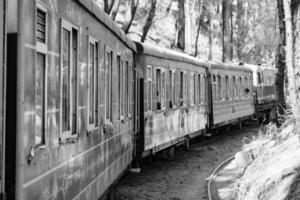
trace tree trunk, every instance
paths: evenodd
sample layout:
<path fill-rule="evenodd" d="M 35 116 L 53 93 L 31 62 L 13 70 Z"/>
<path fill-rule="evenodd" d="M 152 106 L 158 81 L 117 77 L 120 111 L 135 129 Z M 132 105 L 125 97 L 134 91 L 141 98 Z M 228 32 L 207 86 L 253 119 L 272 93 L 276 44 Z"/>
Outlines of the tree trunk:
<path fill-rule="evenodd" d="M 144 42 L 148 33 L 149 30 L 152 24 L 153 19 L 155 14 L 156 6 L 156 4 L 157 0 L 152 0 L 151 7 L 146 23 L 143 29 L 143 33 L 141 38 L 141 42 Z"/>
<path fill-rule="evenodd" d="M 243 61 L 243 49 L 245 41 L 246 34 L 245 34 L 247 31 L 246 27 L 247 27 L 244 22 L 246 13 L 245 14 L 244 2 L 243 0 L 239 0 L 237 3 L 237 20 L 236 22 L 237 26 L 236 51 L 237 58 L 239 61 Z"/>
<path fill-rule="evenodd" d="M 233 59 L 233 14 L 232 12 L 233 10 L 232 5 L 233 7 L 232 2 L 233 4 L 232 0 L 228 1 L 230 2 L 230 51 L 229 58 L 231 62 Z"/>
<path fill-rule="evenodd" d="M 213 55 L 212 51 L 213 45 L 213 27 L 212 18 L 212 14 L 210 10 L 209 17 L 209 50 L 208 59 L 211 60 L 213 59 Z"/>
<path fill-rule="evenodd" d="M 114 7 L 115 1 L 116 0 L 112 0 L 111 3 L 112 4 L 109 4 L 109 0 L 104 0 L 104 8 L 105 14 L 106 12 L 109 16 L 111 12 L 113 7 Z"/>
<path fill-rule="evenodd" d="M 109 14 L 109 4 L 108 0 L 104 0 L 104 9 L 105 13 Z"/>
<path fill-rule="evenodd" d="M 194 57 L 197 57 L 198 51 L 198 42 L 201 28 L 201 24 L 203 20 L 203 0 L 199 0 L 199 20 L 198 22 L 197 33 L 195 41 L 195 52 Z"/>
<path fill-rule="evenodd" d="M 178 0 L 178 16 L 176 24 L 176 39 L 177 43 L 176 46 L 180 49 L 184 50 L 185 48 L 185 17 L 184 12 L 185 6 L 185 0 Z"/>
<path fill-rule="evenodd" d="M 283 0 L 284 6 L 285 23 L 286 29 L 286 67 L 288 79 L 289 100 L 289 103 L 291 107 L 293 112 L 293 116 L 295 117 L 296 123 L 296 130 L 298 129 L 299 131 L 300 114 L 299 109 L 297 106 L 296 90 L 295 83 L 294 69 L 293 40 L 293 30 L 292 23 L 291 4 L 291 0 Z"/>
<path fill-rule="evenodd" d="M 136 4 L 135 1 L 136 0 L 131 0 L 131 16 L 129 22 L 128 21 L 127 25 L 123 26 L 123 29 L 126 35 L 128 33 L 132 24 L 135 14 L 136 13 L 139 2 L 139 0 L 137 0 Z"/>
<path fill-rule="evenodd" d="M 277 104 L 279 109 L 279 113 L 283 115 L 283 111 L 282 107 L 285 106 L 284 93 L 284 81 L 285 61 L 285 40 L 286 40 L 285 36 L 285 32 L 284 11 L 283 0 L 277 0 L 278 21 L 279 27 L 279 34 L 280 38 L 276 54 L 276 67 L 278 71 L 276 78 L 276 86 L 277 100 Z"/>
<path fill-rule="evenodd" d="M 222 61 L 225 62 L 232 59 L 231 51 L 231 25 L 230 21 L 231 15 L 231 1 L 227 0 L 222 0 L 222 46 L 223 52 Z"/>
<path fill-rule="evenodd" d="M 117 15 L 120 3 L 120 0 L 116 0 L 114 4 L 110 13 L 110 15 L 113 20 L 114 22 Z"/>
<path fill-rule="evenodd" d="M 190 5 L 189 0 L 186 0 L 185 3 L 184 13 L 185 23 L 185 37 L 184 35 L 185 41 L 185 45 L 184 52 L 187 54 L 191 55 L 192 49 L 191 50 L 192 44 L 192 43 L 191 20 Z"/>

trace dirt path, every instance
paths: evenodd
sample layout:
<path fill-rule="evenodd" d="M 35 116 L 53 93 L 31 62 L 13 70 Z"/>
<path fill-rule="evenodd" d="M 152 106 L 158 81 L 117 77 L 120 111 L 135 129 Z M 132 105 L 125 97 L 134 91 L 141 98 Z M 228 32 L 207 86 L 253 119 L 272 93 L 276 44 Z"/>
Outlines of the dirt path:
<path fill-rule="evenodd" d="M 238 151 L 240 151 L 242 146 L 244 137 L 251 137 L 257 134 L 258 126 L 251 122 L 246 125 L 242 130 L 236 130 L 229 132 L 225 135 L 218 136 L 214 139 L 196 144 L 192 145 L 190 151 L 186 152 L 183 148 L 176 149 L 176 159 L 171 161 L 161 158 L 157 158 L 152 162 L 147 161 L 141 165 L 141 173 L 137 174 L 127 173 L 119 182 L 117 194 L 117 200 L 198 200 L 207 199 L 206 188 L 206 179 L 215 167 L 230 156 L 234 155 Z"/>

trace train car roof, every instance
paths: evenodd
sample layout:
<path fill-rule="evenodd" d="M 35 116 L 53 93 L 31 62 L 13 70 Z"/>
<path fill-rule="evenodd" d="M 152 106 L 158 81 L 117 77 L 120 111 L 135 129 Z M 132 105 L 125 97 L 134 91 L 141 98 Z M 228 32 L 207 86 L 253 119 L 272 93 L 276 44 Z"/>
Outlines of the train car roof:
<path fill-rule="evenodd" d="M 96 1 L 86 0 L 76 0 L 90 12 L 102 23 L 113 33 L 119 38 L 130 48 L 136 52 L 136 47 L 133 41 L 129 39 L 126 35 L 121 29 L 121 28 L 117 26 L 109 16 L 97 5 Z"/>
<path fill-rule="evenodd" d="M 205 60 L 193 57 L 183 53 L 168 49 L 164 48 L 162 48 L 147 44 L 138 42 L 135 42 L 137 47 L 138 52 L 140 52 L 144 54 L 144 55 L 148 55 L 164 59 L 167 59 L 175 61 L 184 62 L 192 64 L 199 65 L 202 67 L 208 68 L 209 63 Z"/>
<path fill-rule="evenodd" d="M 210 69 L 220 69 L 234 71 L 251 72 L 252 74 L 252 69 L 251 69 L 248 67 L 244 65 L 240 65 L 235 63 L 228 63 L 214 62 L 210 62 Z"/>

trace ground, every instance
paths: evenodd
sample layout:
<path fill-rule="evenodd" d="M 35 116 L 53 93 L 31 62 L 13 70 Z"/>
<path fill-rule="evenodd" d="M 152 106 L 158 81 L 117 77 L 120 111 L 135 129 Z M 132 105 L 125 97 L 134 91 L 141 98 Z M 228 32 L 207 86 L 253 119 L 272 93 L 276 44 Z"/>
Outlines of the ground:
<path fill-rule="evenodd" d="M 207 199 L 206 180 L 212 172 L 220 163 L 241 150 L 245 136 L 251 138 L 258 133 L 258 124 L 251 122 L 246 124 L 242 130 L 236 130 L 217 136 L 212 139 L 207 140 L 193 144 L 188 152 L 181 148 L 176 148 L 176 156 L 174 160 L 168 160 L 158 156 L 151 162 L 149 160 L 145 160 L 141 165 L 141 173 L 137 174 L 131 173 L 128 172 L 120 181 L 117 187 L 117 200 L 203 200 Z"/>

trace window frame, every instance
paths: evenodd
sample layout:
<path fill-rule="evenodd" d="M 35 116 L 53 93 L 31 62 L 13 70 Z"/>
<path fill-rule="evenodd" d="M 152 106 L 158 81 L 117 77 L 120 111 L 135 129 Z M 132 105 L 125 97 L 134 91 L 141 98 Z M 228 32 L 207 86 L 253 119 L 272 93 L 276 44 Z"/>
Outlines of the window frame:
<path fill-rule="evenodd" d="M 190 88 L 189 93 L 190 91 L 190 97 L 189 95 L 190 99 L 190 104 L 191 106 L 195 106 L 195 80 L 194 76 L 195 78 L 195 74 L 196 73 L 192 72 L 190 74 Z"/>
<path fill-rule="evenodd" d="M 127 59 L 125 62 L 125 116 L 128 120 L 129 116 L 129 95 L 130 97 L 129 92 L 129 77 L 130 79 L 129 75 L 130 73 L 129 66 L 129 62 Z"/>
<path fill-rule="evenodd" d="M 180 80 L 180 84 L 179 99 L 179 107 L 186 107 L 187 105 L 187 92 L 188 94 L 187 87 L 188 89 L 187 84 L 187 71 L 182 70 L 178 71 L 180 72 L 180 77 L 178 78 L 180 78 L 179 82 Z M 181 92 L 182 94 L 182 102 L 183 100 L 182 106 L 180 101 L 181 99 Z M 182 87 L 181 85 L 181 72 L 183 76 L 182 77 Z"/>
<path fill-rule="evenodd" d="M 162 108 L 158 109 L 156 106 L 156 111 L 160 112 L 161 111 L 166 109 L 166 78 L 166 69 L 162 67 L 155 67 L 156 85 L 156 92 L 157 106 L 160 98 L 160 107 Z M 160 96 L 157 96 L 158 88 L 158 84 L 157 73 L 158 69 L 160 72 L 160 87 L 161 87 L 159 91 L 160 91 Z M 164 77 L 164 84 L 163 81 L 163 75 Z M 162 95 L 163 93 L 164 95 L 164 96 Z M 164 91 L 163 89 L 164 86 Z M 164 101 L 164 105 L 163 103 Z"/>
<path fill-rule="evenodd" d="M 76 126 L 76 129 L 74 134 L 72 134 L 72 127 L 73 129 L 72 122 L 72 109 L 71 109 L 73 105 L 72 96 L 73 96 L 72 85 L 73 70 L 72 68 L 73 64 L 72 55 L 72 46 L 73 48 L 72 39 L 73 38 L 72 33 L 73 29 L 77 31 L 77 49 L 79 48 L 79 44 L 78 42 L 80 37 L 79 34 L 80 32 L 78 26 L 76 26 L 68 21 L 62 18 L 59 20 L 61 21 L 60 28 L 60 72 L 59 70 L 60 76 L 60 138 L 63 140 L 67 138 L 73 137 L 77 137 L 78 133 L 78 126 Z M 70 92 L 69 96 L 70 100 L 70 104 L 69 117 L 70 118 L 69 123 L 70 129 L 66 131 L 62 131 L 62 102 L 63 94 L 62 96 L 63 72 L 63 50 L 62 46 L 63 42 L 63 30 L 65 29 L 70 32 L 70 77 L 71 77 L 69 81 Z M 78 52 L 80 51 L 77 51 L 77 66 L 78 64 Z M 77 101 L 77 105 L 79 105 L 78 104 L 78 93 L 76 97 Z M 78 82 L 76 82 L 76 87 L 78 91 Z M 78 106 L 77 106 L 76 105 L 77 111 L 78 114 Z"/>
<path fill-rule="evenodd" d="M 116 68 L 117 74 L 117 92 L 118 90 L 117 98 L 117 102 L 118 108 L 117 113 L 117 120 L 119 120 L 119 121 L 123 119 L 122 112 L 122 93 L 123 95 L 122 86 L 122 79 L 123 81 L 122 74 L 122 67 L 121 62 L 122 64 L 122 58 L 119 52 L 116 56 L 117 60 L 117 70 Z"/>
<path fill-rule="evenodd" d="M 44 94 L 43 96 L 44 100 L 43 115 L 42 128 L 41 132 L 43 139 L 40 144 L 36 144 L 35 138 L 36 136 L 36 131 L 34 128 L 34 146 L 36 149 L 43 148 L 47 145 L 48 142 L 46 136 L 47 130 L 48 132 L 47 121 L 48 95 L 48 69 L 47 71 L 48 65 L 48 15 L 48 11 L 47 9 L 41 2 L 37 1 L 35 7 L 35 24 L 34 29 L 35 27 L 35 41 L 36 51 L 35 49 L 34 75 L 35 87 L 34 85 L 35 97 L 36 95 L 36 79 L 37 59 L 37 54 L 39 53 L 44 55 L 45 56 L 44 65 L 44 84 L 43 82 L 44 90 Z M 37 14 L 38 10 L 39 10 L 45 13 L 45 43 L 41 42 L 37 40 Z M 34 105 L 35 115 L 36 117 L 36 100 Z M 36 127 L 36 118 L 34 122 L 34 127 Z"/>
<path fill-rule="evenodd" d="M 112 101 L 112 90 L 113 66 L 113 58 L 114 58 L 112 49 L 109 46 L 105 45 L 105 49 L 104 64 L 104 94 L 105 101 L 104 99 L 105 104 L 104 109 L 104 114 L 105 124 L 112 124 L 113 122 L 113 117 L 112 106 L 113 108 Z M 109 106 L 109 108 L 107 108 L 107 95 L 109 95 L 109 99 L 108 99 L 110 103 L 108 104 Z M 108 61 L 107 54 L 109 53 L 110 58 L 110 63 L 108 63 L 107 63 L 109 60 Z M 107 70 L 108 70 L 108 78 L 109 77 L 111 78 L 107 80 L 106 71 Z M 109 116 L 107 116 L 107 109 L 109 109 Z M 108 88 L 109 91 L 107 91 L 107 84 L 108 82 Z M 108 66 L 108 69 L 107 68 L 107 64 L 109 65 L 110 64 L 110 66 Z M 106 93 L 108 92 L 109 94 Z"/>
<path fill-rule="evenodd" d="M 146 95 L 147 103 L 147 107 L 146 112 L 151 112 L 153 108 L 152 102 L 153 102 L 153 74 L 153 66 L 151 65 L 147 65 L 146 68 L 146 90 L 144 91 L 147 91 L 147 97 Z M 149 69 L 151 73 L 151 77 L 148 76 L 148 71 Z M 150 98 L 149 97 L 148 88 L 150 85 Z M 149 100 L 149 98 L 150 99 L 150 103 Z M 150 109 L 149 107 L 150 104 Z"/>
<path fill-rule="evenodd" d="M 88 78 L 87 82 L 88 84 L 87 107 L 87 127 L 88 131 L 94 130 L 94 129 L 98 128 L 99 124 L 99 119 L 97 122 L 97 116 L 95 115 L 99 115 L 99 110 L 98 106 L 100 105 L 96 105 L 96 96 L 98 96 L 98 104 L 99 102 L 99 88 L 97 84 L 98 83 L 99 85 L 99 74 L 96 73 L 100 71 L 96 69 L 99 68 L 99 41 L 90 35 L 88 35 L 88 42 L 87 49 L 88 47 L 87 56 L 87 68 L 88 66 L 87 74 Z M 93 113 L 94 117 L 94 123 L 90 123 L 89 119 L 90 109 L 90 93 L 89 95 L 90 89 L 90 71 L 89 67 L 90 57 L 89 59 L 90 54 L 90 50 L 89 46 L 90 44 L 94 45 L 94 66 L 93 70 L 94 74 L 94 99 L 93 101 L 94 107 Z M 98 57 L 98 62 L 96 62 L 96 58 Z M 98 52 L 97 49 L 96 48 L 98 48 Z M 98 77 L 98 82 L 97 80 Z M 98 63 L 98 67 L 97 65 Z"/>

